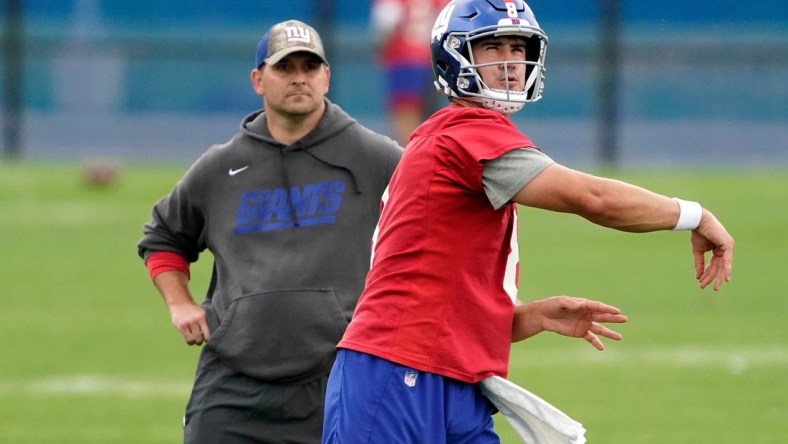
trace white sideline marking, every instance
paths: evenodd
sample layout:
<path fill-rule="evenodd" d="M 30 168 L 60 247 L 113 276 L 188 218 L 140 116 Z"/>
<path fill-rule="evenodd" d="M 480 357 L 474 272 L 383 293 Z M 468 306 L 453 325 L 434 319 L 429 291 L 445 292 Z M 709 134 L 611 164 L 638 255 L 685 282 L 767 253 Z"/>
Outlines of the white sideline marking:
<path fill-rule="evenodd" d="M 20 394 L 38 396 L 62 395 L 66 396 L 73 395 L 104 396 L 134 398 L 173 397 L 183 398 L 189 395 L 191 388 L 191 382 L 177 381 L 155 381 L 135 380 L 97 375 L 76 375 L 72 376 L 54 376 L 41 379 L 13 382 L 0 382 L 0 397 Z"/>

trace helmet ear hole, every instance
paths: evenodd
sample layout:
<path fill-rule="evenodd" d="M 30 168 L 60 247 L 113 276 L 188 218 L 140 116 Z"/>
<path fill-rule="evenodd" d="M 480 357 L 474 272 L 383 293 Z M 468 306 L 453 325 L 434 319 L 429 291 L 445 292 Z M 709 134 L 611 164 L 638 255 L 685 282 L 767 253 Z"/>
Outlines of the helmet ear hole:
<path fill-rule="evenodd" d="M 538 62 L 541 56 L 542 48 L 540 37 L 532 36 L 525 39 L 526 45 L 526 60 L 533 62 Z"/>
<path fill-rule="evenodd" d="M 528 65 L 526 68 L 525 78 L 528 83 L 530 83 L 526 90 L 526 97 L 531 98 L 535 97 L 536 93 L 535 89 L 540 82 L 530 79 L 534 73 L 534 66 Z"/>
<path fill-rule="evenodd" d="M 465 45 L 460 53 L 463 59 L 468 61 L 472 60 L 471 57 L 471 52 L 470 43 L 469 43 Z"/>

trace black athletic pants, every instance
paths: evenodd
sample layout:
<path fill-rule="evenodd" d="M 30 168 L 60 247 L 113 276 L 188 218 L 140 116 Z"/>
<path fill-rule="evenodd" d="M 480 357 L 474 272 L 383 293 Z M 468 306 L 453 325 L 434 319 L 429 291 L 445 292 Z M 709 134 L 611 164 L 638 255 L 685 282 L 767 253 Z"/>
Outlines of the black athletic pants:
<path fill-rule="evenodd" d="M 321 439 L 326 385 L 328 376 L 303 384 L 271 384 L 240 374 L 227 366 L 209 350 L 204 348 L 201 355 L 194 387 L 184 415 L 184 444 L 195 444 L 300 443 L 309 444 L 319 443 Z"/>

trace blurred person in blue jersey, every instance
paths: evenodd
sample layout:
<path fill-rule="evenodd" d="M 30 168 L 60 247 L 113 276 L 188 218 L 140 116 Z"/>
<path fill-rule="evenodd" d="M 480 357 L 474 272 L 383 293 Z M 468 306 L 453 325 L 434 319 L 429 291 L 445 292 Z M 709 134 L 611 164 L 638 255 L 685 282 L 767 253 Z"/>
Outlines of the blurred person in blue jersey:
<path fill-rule="evenodd" d="M 370 264 L 371 239 L 379 214 L 381 198 L 403 150 L 394 140 L 366 129 L 326 97 L 331 73 L 320 37 L 313 27 L 293 19 L 275 25 L 260 39 L 250 76 L 253 89 L 263 100 L 263 108 L 243 118 L 239 132 L 227 142 L 211 146 L 184 175 L 171 192 L 153 206 L 152 220 L 145 225 L 137 248 L 170 313 L 172 322 L 188 345 L 203 345 L 192 391 L 184 416 L 184 442 L 191 444 L 276 443 L 317 443 L 321 437 L 325 388 L 337 344 L 349 322 Z M 202 303 L 197 303 L 189 290 L 190 266 L 208 249 L 214 260 L 210 286 Z"/>

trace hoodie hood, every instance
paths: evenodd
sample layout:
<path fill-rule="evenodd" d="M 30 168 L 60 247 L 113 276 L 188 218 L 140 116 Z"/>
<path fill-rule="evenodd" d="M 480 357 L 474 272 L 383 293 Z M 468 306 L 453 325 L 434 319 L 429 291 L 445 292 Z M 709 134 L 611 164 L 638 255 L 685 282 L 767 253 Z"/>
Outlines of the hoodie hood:
<path fill-rule="evenodd" d="M 348 127 L 356 123 L 356 120 L 352 118 L 339 107 L 327 99 L 324 99 L 326 104 L 325 111 L 316 128 L 291 146 L 287 146 L 275 140 L 268 129 L 265 118 L 265 110 L 260 110 L 250 114 L 244 118 L 241 124 L 241 129 L 242 133 L 251 138 L 260 140 L 269 145 L 277 146 L 291 150 L 297 150 L 302 149 L 307 150 L 312 148 L 329 138 L 343 131 Z"/>
<path fill-rule="evenodd" d="M 241 132 L 247 137 L 261 141 L 266 145 L 279 148 L 283 154 L 287 152 L 303 151 L 318 160 L 328 165 L 348 171 L 352 177 L 357 195 L 363 193 L 357 176 L 358 168 L 364 167 L 358 160 L 355 152 L 359 147 L 342 144 L 343 138 L 340 133 L 346 132 L 352 126 L 360 127 L 359 123 L 336 105 L 324 98 L 326 104 L 325 111 L 323 115 L 315 129 L 291 145 L 287 146 L 275 140 L 271 135 L 266 123 L 264 110 L 257 111 L 244 118 L 241 124 Z M 338 143 L 345 146 L 336 147 Z"/>

